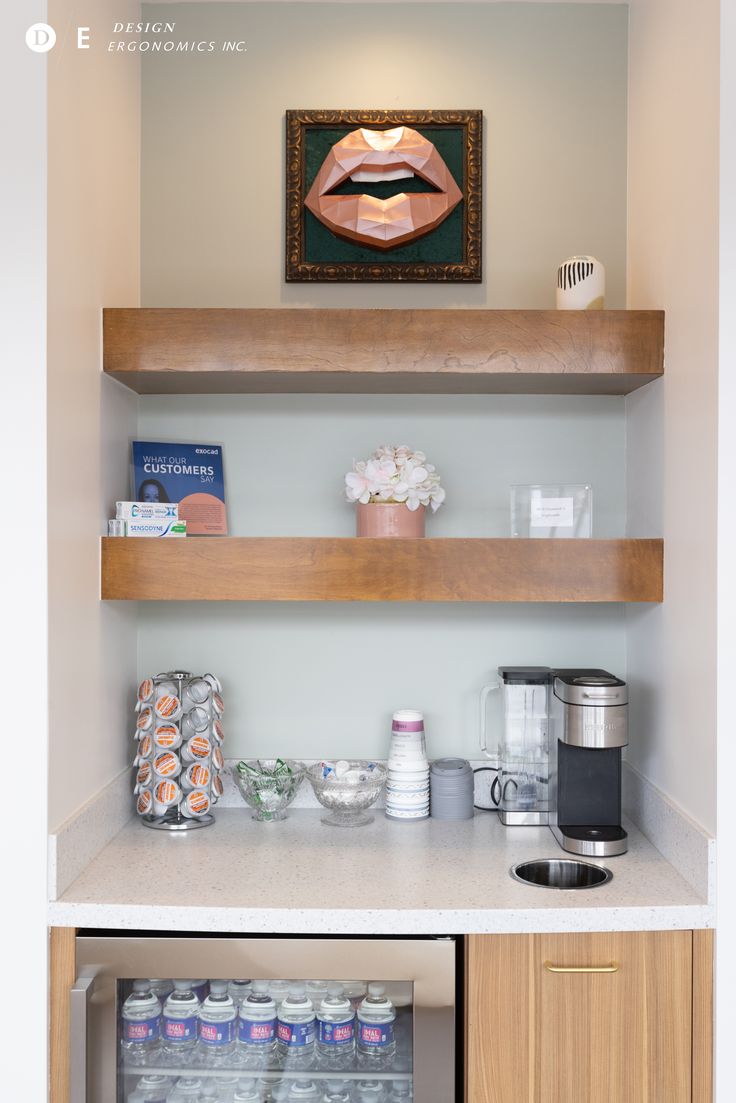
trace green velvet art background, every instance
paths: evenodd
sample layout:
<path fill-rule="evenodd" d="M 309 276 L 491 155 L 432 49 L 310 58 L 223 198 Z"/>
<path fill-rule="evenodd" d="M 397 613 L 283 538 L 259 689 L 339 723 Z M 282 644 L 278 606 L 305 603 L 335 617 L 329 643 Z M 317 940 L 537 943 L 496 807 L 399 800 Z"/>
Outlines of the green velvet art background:
<path fill-rule="evenodd" d="M 433 231 L 413 242 L 390 250 L 375 249 L 340 239 L 304 208 L 304 261 L 315 263 L 432 263 L 462 263 L 464 258 L 463 241 L 463 199 L 451 214 Z M 464 140 L 463 127 L 415 128 L 435 146 L 464 194 Z M 355 127 L 317 128 L 306 126 L 305 131 L 305 159 L 306 195 L 330 148 Z M 400 182 L 402 192 L 427 192 L 428 184 L 417 176 Z M 397 193 L 397 181 L 376 183 L 370 192 L 382 199 Z M 335 194 L 363 194 L 366 185 L 348 180 L 335 190 Z"/>

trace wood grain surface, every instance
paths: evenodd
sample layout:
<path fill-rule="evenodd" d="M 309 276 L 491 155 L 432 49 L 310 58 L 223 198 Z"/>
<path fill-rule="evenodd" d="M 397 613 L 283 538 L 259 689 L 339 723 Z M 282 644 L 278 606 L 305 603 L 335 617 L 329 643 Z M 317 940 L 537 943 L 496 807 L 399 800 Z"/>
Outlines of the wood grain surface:
<path fill-rule="evenodd" d="M 608 602 L 657 602 L 662 600 L 663 546 L 662 540 L 417 539 L 213 537 L 153 539 L 103 537 L 101 598 L 143 600 L 323 601 Z"/>
<path fill-rule="evenodd" d="M 75 950 L 76 928 L 51 928 L 49 935 L 50 942 L 49 953 L 50 997 L 49 1004 L 49 1103 L 77 1103 L 70 1098 L 70 990 L 75 980 Z"/>
<path fill-rule="evenodd" d="M 467 1103 L 691 1103 L 692 931 L 508 936 L 471 936 L 467 941 L 468 967 L 467 1016 Z M 545 960 L 559 966 L 599 966 L 617 962 L 616 973 L 551 974 L 544 967 Z"/>
<path fill-rule="evenodd" d="M 452 309 L 406 310 L 342 309 L 214 309 L 110 308 L 103 311 L 104 371 L 140 393 L 324 392 L 331 393 L 557 393 L 626 394 L 663 373 L 664 315 L 662 311 L 561 311 Z"/>
<path fill-rule="evenodd" d="M 694 930 L 693 935 L 693 1057 L 692 1080 L 692 1103 L 713 1103 L 713 1044 L 714 934 L 713 930 Z"/>

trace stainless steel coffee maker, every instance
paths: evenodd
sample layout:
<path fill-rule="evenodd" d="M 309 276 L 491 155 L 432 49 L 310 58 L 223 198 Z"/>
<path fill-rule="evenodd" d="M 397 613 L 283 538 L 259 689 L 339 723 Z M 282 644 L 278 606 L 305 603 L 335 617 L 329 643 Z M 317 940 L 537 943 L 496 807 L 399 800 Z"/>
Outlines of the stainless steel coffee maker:
<path fill-rule="evenodd" d="M 608 857 L 625 853 L 627 849 L 627 834 L 621 825 L 621 751 L 628 743 L 628 687 L 624 681 L 603 670 L 564 669 L 555 671 L 550 695 L 549 786 L 550 828 L 563 849 L 578 855 L 592 857 Z"/>

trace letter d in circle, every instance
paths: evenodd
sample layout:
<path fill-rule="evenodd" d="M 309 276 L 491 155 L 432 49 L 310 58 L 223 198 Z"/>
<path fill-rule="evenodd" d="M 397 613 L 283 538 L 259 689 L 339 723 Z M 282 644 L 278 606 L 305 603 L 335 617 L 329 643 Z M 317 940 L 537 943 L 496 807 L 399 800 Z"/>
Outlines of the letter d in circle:
<path fill-rule="evenodd" d="M 28 28 L 25 37 L 26 44 L 31 51 L 42 53 L 47 52 L 52 49 L 56 42 L 56 33 L 52 26 L 45 23 L 35 23 Z"/>

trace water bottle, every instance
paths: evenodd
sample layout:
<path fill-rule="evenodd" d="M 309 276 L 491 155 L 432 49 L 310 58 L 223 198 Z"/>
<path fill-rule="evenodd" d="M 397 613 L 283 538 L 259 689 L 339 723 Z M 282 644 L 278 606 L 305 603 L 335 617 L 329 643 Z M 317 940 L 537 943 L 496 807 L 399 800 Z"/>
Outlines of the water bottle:
<path fill-rule="evenodd" d="M 291 982 L 287 980 L 272 980 L 268 982 L 268 991 L 273 998 L 276 1004 L 277 1011 L 281 1004 L 288 994 Z"/>
<path fill-rule="evenodd" d="M 238 1034 L 239 1050 L 246 1063 L 246 1067 L 263 1069 L 267 1067 L 274 1056 L 276 1045 L 276 1004 L 268 990 L 269 986 L 267 981 L 254 981 L 250 992 L 240 1006 L 238 1022 Z"/>
<path fill-rule="evenodd" d="M 377 1080 L 362 1080 L 357 1082 L 356 1091 L 356 1103 L 385 1103 L 386 1095 L 385 1089 L 383 1083 Z"/>
<path fill-rule="evenodd" d="M 173 990 L 173 981 L 170 979 L 149 979 L 150 988 L 163 1004 L 168 996 Z"/>
<path fill-rule="evenodd" d="M 148 1075 L 141 1078 L 138 1082 L 135 1091 L 128 1096 L 128 1103 L 167 1103 L 172 1086 L 171 1078 L 160 1075 Z"/>
<path fill-rule="evenodd" d="M 314 1080 L 293 1080 L 286 1098 L 289 1103 L 320 1103 L 320 1093 Z"/>
<path fill-rule="evenodd" d="M 133 1065 L 142 1066 L 149 1063 L 159 1044 L 161 1013 L 161 1003 L 152 991 L 148 980 L 136 980 L 133 984 L 132 992 L 123 1004 L 121 1015 L 122 1019 L 122 1035 L 121 1048 L 126 1062 Z"/>
<path fill-rule="evenodd" d="M 355 1050 L 355 1012 L 349 999 L 345 996 L 343 986 L 339 984 L 329 985 L 317 1013 L 317 1052 L 322 1066 L 327 1069 L 347 1069 L 352 1067 Z"/>
<path fill-rule="evenodd" d="M 190 1054 L 196 1046 L 198 1034 L 198 1019 L 200 1003 L 192 988 L 192 980 L 174 980 L 174 989 L 167 999 L 164 1005 L 162 1020 L 163 1045 L 167 1054 L 180 1056 Z M 178 1083 L 175 1090 L 179 1090 Z"/>
<path fill-rule="evenodd" d="M 251 980 L 231 980 L 228 991 L 234 1002 L 238 1009 L 250 992 L 252 983 Z"/>
<path fill-rule="evenodd" d="M 215 1089 L 218 1099 L 218 1103 L 231 1103 L 238 1085 L 238 1077 L 234 1075 L 228 1076 L 220 1076 L 214 1081 Z"/>
<path fill-rule="evenodd" d="M 232 1103 L 260 1103 L 261 1096 L 258 1090 L 256 1079 L 243 1079 L 241 1078 L 238 1083 L 238 1087 L 232 1099 Z"/>
<path fill-rule="evenodd" d="M 396 1013 L 391 1000 L 386 996 L 384 984 L 370 983 L 368 987 L 368 993 L 361 1003 L 357 1011 L 358 1029 L 357 1043 L 359 1066 L 367 1069 L 382 1070 L 390 1067 L 395 1054 L 396 1046 L 394 1035 L 394 1028 Z"/>
<path fill-rule="evenodd" d="M 228 991 L 229 982 L 225 980 L 211 980 L 209 986 L 209 994 L 201 1005 L 199 1013 L 199 1048 L 207 1065 L 217 1065 L 234 1054 L 236 1044 L 237 1011 L 233 1000 Z"/>
<path fill-rule="evenodd" d="M 310 1068 L 315 1056 L 315 1014 L 313 1004 L 307 995 L 304 983 L 295 983 L 290 986 L 288 995 L 283 1001 L 278 1011 L 277 1026 L 277 1043 L 279 1054 L 286 1066 L 292 1069 Z"/>
<path fill-rule="evenodd" d="M 206 979 L 195 979 L 190 982 L 192 989 L 200 1003 L 202 1003 L 208 994 L 208 985 Z"/>
<path fill-rule="evenodd" d="M 412 1093 L 411 1084 L 409 1080 L 392 1081 L 388 1103 L 411 1103 Z"/>
<path fill-rule="evenodd" d="M 202 1086 L 202 1081 L 198 1078 L 180 1078 L 168 1098 L 168 1103 L 201 1103 Z"/>
<path fill-rule="evenodd" d="M 325 1085 L 321 1103 L 351 1103 L 350 1081 L 328 1081 Z"/>

